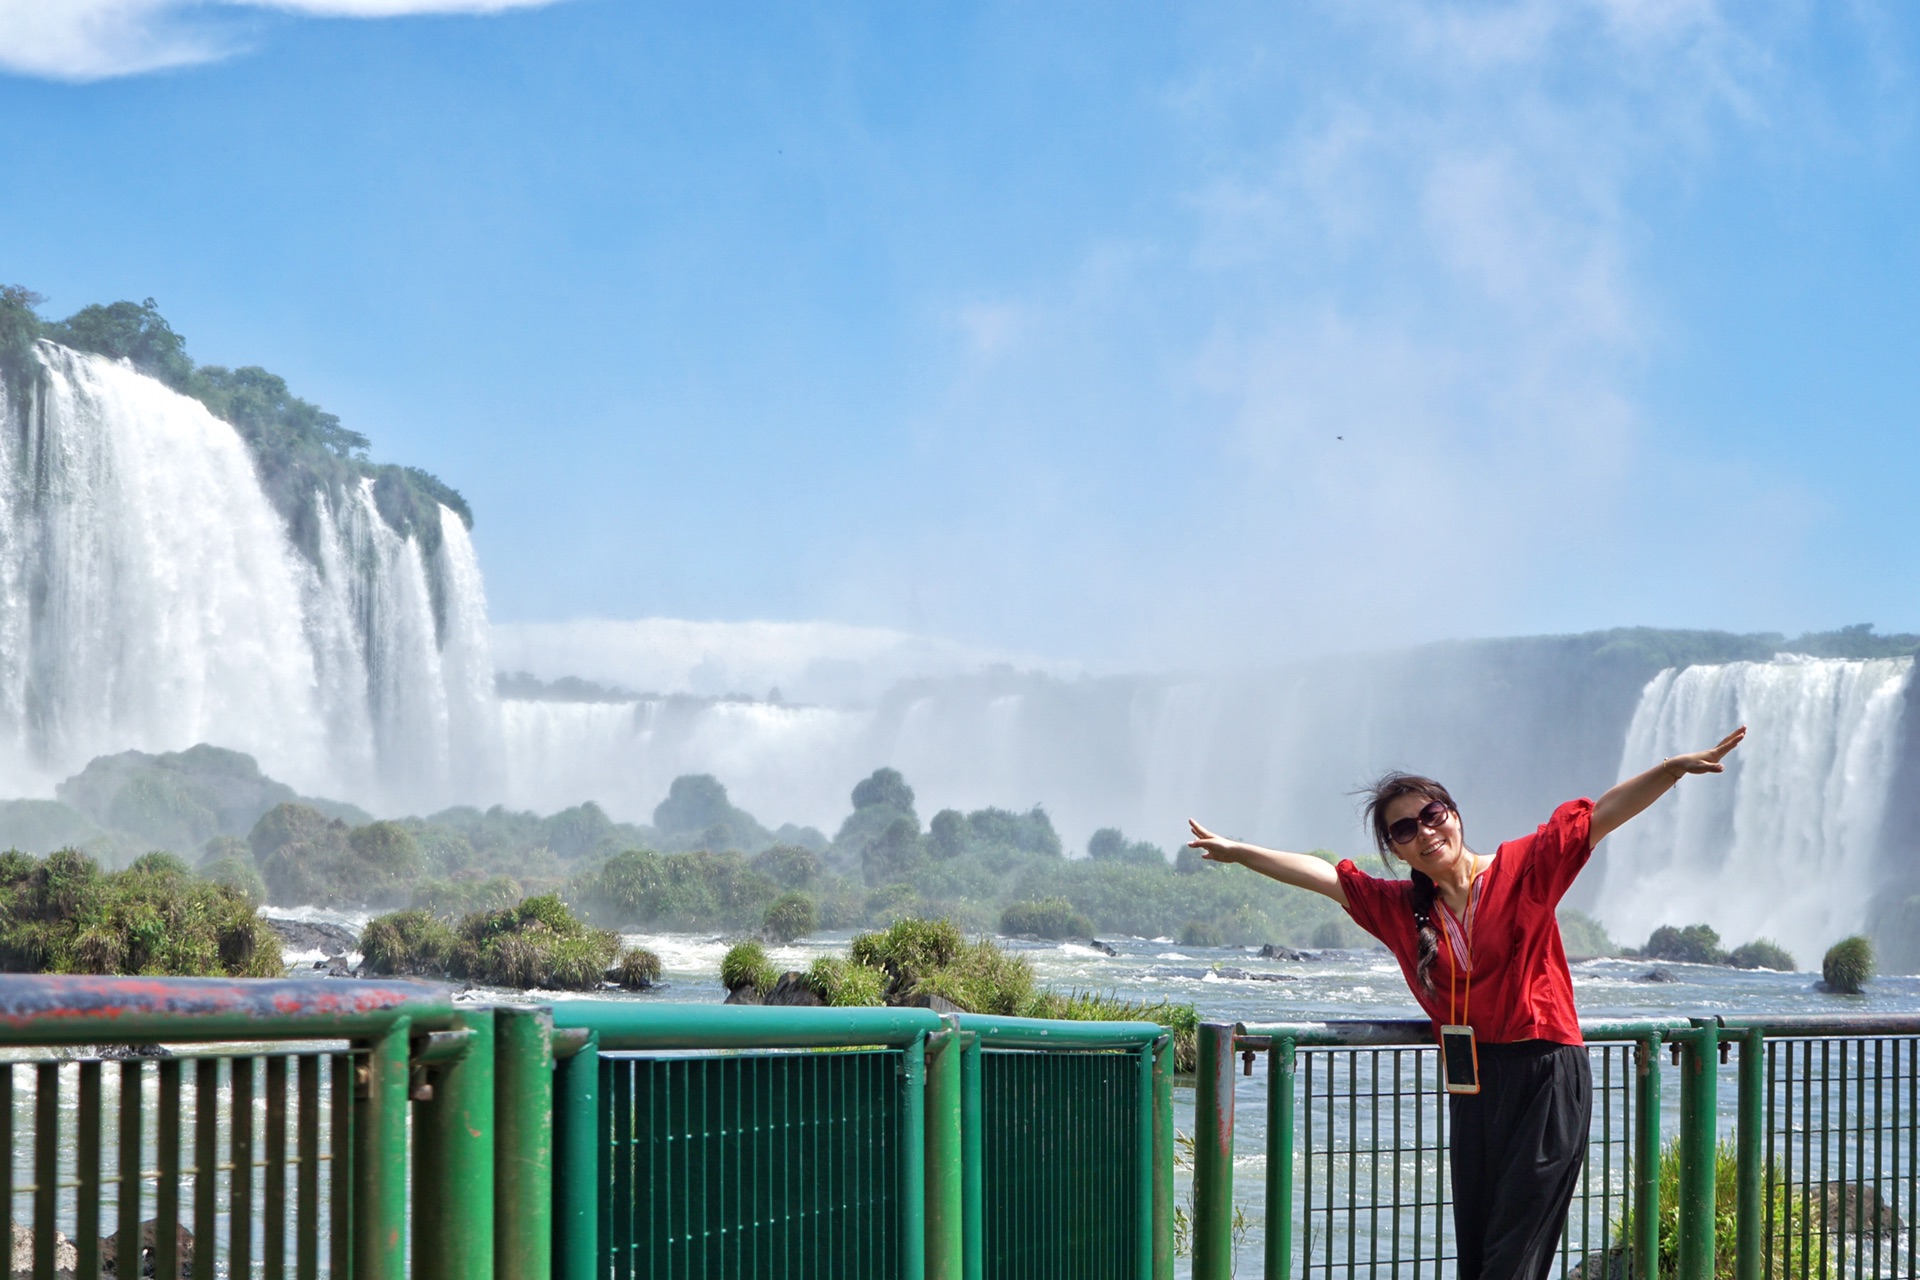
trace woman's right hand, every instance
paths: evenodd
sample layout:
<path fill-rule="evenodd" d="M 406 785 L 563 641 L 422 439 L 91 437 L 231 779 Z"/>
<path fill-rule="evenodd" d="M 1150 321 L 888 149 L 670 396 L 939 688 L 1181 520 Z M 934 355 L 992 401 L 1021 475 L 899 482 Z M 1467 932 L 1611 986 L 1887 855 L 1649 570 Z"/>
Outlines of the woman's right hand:
<path fill-rule="evenodd" d="M 1235 863 L 1241 860 L 1237 855 L 1245 847 L 1238 842 L 1216 835 L 1194 820 L 1189 818 L 1189 825 L 1194 838 L 1187 847 L 1199 850 L 1205 859 L 1225 863 Z"/>

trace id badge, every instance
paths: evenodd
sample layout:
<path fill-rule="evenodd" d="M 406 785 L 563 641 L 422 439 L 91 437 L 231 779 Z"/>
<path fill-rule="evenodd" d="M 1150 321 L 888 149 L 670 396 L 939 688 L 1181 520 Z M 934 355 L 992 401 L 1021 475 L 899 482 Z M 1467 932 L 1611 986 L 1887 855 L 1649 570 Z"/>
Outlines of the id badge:
<path fill-rule="evenodd" d="M 1443 1025 L 1440 1029 L 1440 1041 L 1446 1093 L 1477 1095 L 1481 1090 L 1478 1074 L 1477 1047 L 1473 1029 L 1465 1025 Z"/>

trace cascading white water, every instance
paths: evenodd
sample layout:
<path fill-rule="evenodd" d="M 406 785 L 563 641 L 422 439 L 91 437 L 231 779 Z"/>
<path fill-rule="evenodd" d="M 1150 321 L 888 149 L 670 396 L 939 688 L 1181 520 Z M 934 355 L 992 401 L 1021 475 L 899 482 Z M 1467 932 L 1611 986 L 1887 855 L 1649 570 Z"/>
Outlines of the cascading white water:
<path fill-rule="evenodd" d="M 1622 829 L 1595 854 L 1601 876 L 1598 911 L 1616 938 L 1637 944 L 1659 925 L 1711 924 L 1727 947 L 1765 936 L 1787 947 L 1803 966 L 1816 965 L 1827 946 L 1864 926 L 1898 743 L 1899 718 L 1913 659 L 1853 661 L 1782 657 L 1772 660 L 1664 670 L 1646 687 L 1628 732 L 1620 772 L 1627 777 L 1670 755 L 1703 749 L 1741 723 L 1750 729 L 1723 778 L 1686 778 L 1672 795 Z"/>
<path fill-rule="evenodd" d="M 272 761 L 287 776 L 312 781 L 326 776 L 327 748 L 312 710 L 316 666 L 304 634 L 296 569 L 280 520 L 261 491 L 246 449 L 234 431 L 200 406 L 113 362 L 42 345 L 44 402 L 37 412 L 19 412 L 0 462 L 0 523 L 8 542 L 0 574 L 0 721 L 10 774 L 39 781 L 64 775 L 98 754 L 128 749 L 169 750 L 213 739 Z"/>
<path fill-rule="evenodd" d="M 443 508 L 441 545 L 428 564 L 417 539 L 397 535 L 377 514 L 369 482 L 349 492 L 339 512 L 320 498 L 318 566 L 297 554 L 238 434 L 199 404 L 120 363 L 41 342 L 38 386 L 7 387 L 0 466 L 0 787 L 14 795 L 44 790 L 97 755 L 129 749 L 167 752 L 204 741 L 252 753 L 267 772 L 306 790 L 389 807 L 479 797 L 497 780 L 498 736 L 478 568 L 463 523 Z"/>

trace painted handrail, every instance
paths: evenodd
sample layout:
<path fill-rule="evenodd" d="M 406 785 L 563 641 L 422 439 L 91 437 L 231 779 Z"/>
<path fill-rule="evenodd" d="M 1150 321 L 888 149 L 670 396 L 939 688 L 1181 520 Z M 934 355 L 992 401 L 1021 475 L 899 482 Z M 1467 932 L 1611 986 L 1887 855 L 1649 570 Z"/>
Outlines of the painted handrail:
<path fill-rule="evenodd" d="M 983 1049 L 1067 1049 L 1082 1050 L 1105 1049 L 1139 1049 L 1152 1044 L 1167 1034 L 1166 1028 L 1156 1023 L 1139 1021 L 1088 1022 L 960 1013 L 953 1016 L 961 1030 L 979 1035 Z"/>
<path fill-rule="evenodd" d="M 108 977 L 77 975 L 0 975 L 0 1044 L 44 1046 L 103 1043 L 205 1042 L 343 1038 L 378 1036 L 404 1017 L 417 1032 L 451 1029 L 455 1015 L 451 989 L 438 984 L 402 981 Z"/>
<path fill-rule="evenodd" d="M 689 1049 L 817 1048 L 859 1046 L 906 1047 L 944 1028 L 940 1016 L 925 1008 L 783 1007 L 578 1000 L 556 1002 L 552 1007 L 554 1028 L 588 1030 L 596 1035 L 601 1052 Z"/>

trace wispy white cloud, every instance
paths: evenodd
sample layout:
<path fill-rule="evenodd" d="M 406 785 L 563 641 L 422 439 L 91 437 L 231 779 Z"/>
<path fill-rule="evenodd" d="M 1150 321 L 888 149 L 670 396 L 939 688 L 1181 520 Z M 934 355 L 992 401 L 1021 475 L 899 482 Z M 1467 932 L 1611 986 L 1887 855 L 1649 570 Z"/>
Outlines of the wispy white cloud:
<path fill-rule="evenodd" d="M 1095 617 L 1147 655 L 1212 649 L 1237 659 L 1302 646 L 1392 643 L 1520 626 L 1591 625 L 1650 596 L 1625 578 L 1716 498 L 1703 489 L 1674 504 L 1661 423 L 1649 421 L 1640 384 L 1670 337 L 1667 298 L 1645 267 L 1650 193 L 1687 183 L 1737 135 L 1786 135 L 1799 116 L 1789 49 L 1805 35 L 1801 6 L 1609 0 L 1405 3 L 1320 6 L 1197 32 L 1192 59 L 1162 95 L 1190 160 L 1179 218 L 1090 292 L 1080 270 L 998 303 L 1022 316 L 1020 335 L 993 364 L 957 359 L 951 435 L 1055 433 L 1090 412 L 1105 419 L 1088 447 L 1072 517 L 1042 528 L 1041 503 L 1019 504 L 1026 541 L 994 556 L 974 529 L 950 548 L 919 549 L 924 578 L 958 584 L 987 565 L 992 597 L 1017 597 L 1031 616 Z M 1179 423 L 1183 443 L 1158 450 L 1151 489 L 1110 461 L 1158 434 L 1153 419 Z M 1176 599 L 1232 625 L 1199 625 Z M 1190 517 L 1137 529 L 1175 505 Z M 1760 552 L 1727 573 L 1758 572 Z"/>
<path fill-rule="evenodd" d="M 269 10 L 311 17 L 370 19 L 432 14 L 483 14 L 548 5 L 558 0 L 0 0 L 0 71 L 48 79 L 86 81 L 132 75 L 217 60 L 244 48 L 243 33 L 232 24 L 235 9 Z"/>

